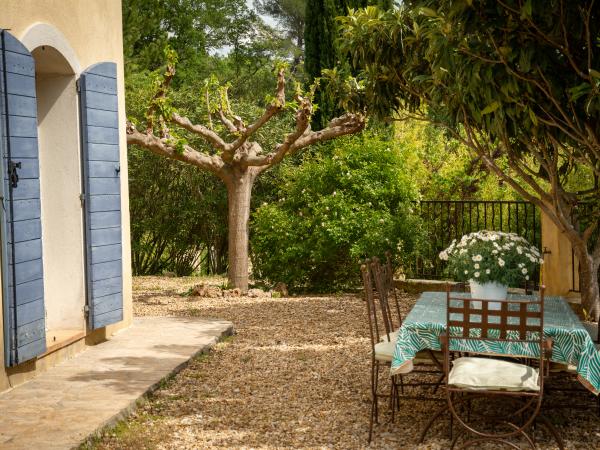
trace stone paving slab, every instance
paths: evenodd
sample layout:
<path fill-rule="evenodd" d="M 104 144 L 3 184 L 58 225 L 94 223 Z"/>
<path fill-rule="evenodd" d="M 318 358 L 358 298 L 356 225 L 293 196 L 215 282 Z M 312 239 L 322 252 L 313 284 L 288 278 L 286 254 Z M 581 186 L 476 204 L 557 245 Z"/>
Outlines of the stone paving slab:
<path fill-rule="evenodd" d="M 75 357 L 56 366 L 32 380 L 0 395 L 0 449 L 67 449 L 78 445 L 88 436 L 119 419 L 133 409 L 137 400 L 146 393 L 154 389 L 161 380 L 184 367 L 193 356 L 210 348 L 222 337 L 233 333 L 233 325 L 229 322 L 217 320 L 204 320 L 192 318 L 144 317 L 134 319 L 132 326 L 118 333 L 110 340 L 87 349 Z"/>

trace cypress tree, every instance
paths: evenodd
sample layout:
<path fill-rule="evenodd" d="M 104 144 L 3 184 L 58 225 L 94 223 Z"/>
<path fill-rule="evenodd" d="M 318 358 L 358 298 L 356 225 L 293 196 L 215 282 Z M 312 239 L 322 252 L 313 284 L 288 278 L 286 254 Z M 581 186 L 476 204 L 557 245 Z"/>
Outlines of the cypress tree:
<path fill-rule="evenodd" d="M 338 34 L 337 30 L 336 17 L 347 14 L 348 9 L 364 8 L 369 5 L 376 5 L 383 9 L 390 9 L 393 5 L 392 0 L 307 0 L 306 5 L 305 40 L 305 55 L 304 66 L 309 84 L 322 75 L 322 70 L 334 68 L 338 65 L 343 65 L 346 61 L 340 61 L 340 56 L 336 46 L 336 41 Z M 325 93 L 323 89 L 317 91 L 315 102 L 319 107 L 313 116 L 312 125 L 313 129 L 320 129 L 325 127 L 330 119 L 336 116 L 339 112 L 336 107 L 335 100 Z"/>

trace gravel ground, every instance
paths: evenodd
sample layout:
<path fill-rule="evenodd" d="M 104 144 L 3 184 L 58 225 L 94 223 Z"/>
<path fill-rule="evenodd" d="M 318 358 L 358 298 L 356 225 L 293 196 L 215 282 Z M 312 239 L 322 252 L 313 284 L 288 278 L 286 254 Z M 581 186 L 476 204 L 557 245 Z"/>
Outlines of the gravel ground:
<path fill-rule="evenodd" d="M 134 310 L 136 315 L 167 315 L 225 319 L 234 322 L 237 335 L 218 345 L 211 354 L 196 359 L 184 370 L 167 382 L 133 415 L 85 447 L 102 449 L 133 448 L 184 449 L 274 448 L 323 448 L 352 449 L 365 448 L 368 428 L 370 349 L 364 304 L 358 296 L 346 295 L 280 298 L 201 298 L 182 295 L 192 286 L 208 279 L 188 278 L 140 277 L 134 279 Z M 418 446 L 415 439 L 424 422 L 438 406 L 434 403 L 404 400 L 394 423 L 389 422 L 386 405 L 382 405 L 381 424 L 376 427 L 371 448 L 434 449 L 448 448 L 447 427 L 442 424 L 432 430 L 425 444 Z M 547 415 L 558 427 L 568 448 L 588 449 L 600 448 L 600 421 L 591 402 L 588 411 L 549 411 Z M 409 311 L 416 297 L 402 296 L 404 315 Z M 540 448 L 556 448 L 542 434 Z M 214 278 L 209 282 L 220 285 L 223 280 Z"/>

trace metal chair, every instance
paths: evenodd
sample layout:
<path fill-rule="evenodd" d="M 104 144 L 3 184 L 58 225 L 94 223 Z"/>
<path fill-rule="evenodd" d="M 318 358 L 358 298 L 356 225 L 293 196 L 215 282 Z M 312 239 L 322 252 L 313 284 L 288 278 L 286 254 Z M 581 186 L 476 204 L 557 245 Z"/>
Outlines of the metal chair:
<path fill-rule="evenodd" d="M 453 449 L 461 436 L 467 433 L 475 436 L 462 443 L 461 449 L 488 441 L 501 443 L 514 448 L 521 448 L 509 440 L 521 435 L 532 448 L 536 448 L 532 437 L 527 433 L 536 419 L 553 434 L 560 448 L 564 448 L 560 437 L 552 425 L 540 414 L 547 366 L 546 354 L 551 348 L 551 341 L 544 337 L 543 321 L 544 289 L 542 286 L 539 298 L 534 300 L 503 300 L 497 310 L 497 302 L 453 294 L 447 288 L 447 323 L 446 334 L 440 337 L 444 354 L 444 370 L 446 374 L 446 397 L 451 416 L 463 428 L 452 441 Z M 471 408 L 472 400 L 481 397 L 487 398 L 486 407 L 499 398 L 518 400 L 517 406 L 507 414 L 500 415 L 479 414 L 490 423 L 503 427 L 504 431 L 490 431 L 470 421 L 473 414 Z M 516 358 L 526 358 L 526 364 L 517 363 L 494 351 L 495 345 L 502 343 L 527 345 L 538 357 L 523 355 L 507 355 Z M 451 354 L 455 350 L 478 355 L 458 358 L 450 364 Z"/>
<path fill-rule="evenodd" d="M 374 257 L 368 262 L 367 267 L 369 269 L 376 288 L 376 296 L 380 307 L 385 333 L 381 339 L 392 356 L 396 345 L 398 330 L 402 324 L 402 319 L 397 294 L 393 282 L 393 272 L 391 266 L 391 259 L 388 252 L 386 264 L 382 265 L 378 258 Z M 405 395 L 405 388 L 410 387 L 422 388 L 432 386 L 434 395 L 442 383 L 444 378 L 441 352 L 436 352 L 429 350 L 423 350 L 417 354 L 413 361 L 415 369 L 410 375 L 399 375 L 393 378 L 392 392 L 393 396 L 391 401 L 392 417 L 399 405 L 401 394 L 404 399 L 431 400 L 439 400 L 439 398 L 426 397 L 421 391 L 420 395 L 409 396 Z M 431 382 L 420 380 L 406 382 L 405 377 L 413 378 L 421 376 L 435 373 L 438 377 L 436 382 Z M 394 299 L 397 321 L 394 320 L 393 309 L 390 304 L 390 298 Z"/>
<path fill-rule="evenodd" d="M 381 367 L 389 369 L 392 361 L 395 341 L 393 343 L 390 338 L 388 325 L 382 327 L 380 323 L 380 318 L 387 323 L 387 313 L 381 306 L 377 307 L 374 294 L 375 288 L 370 268 L 370 260 L 366 260 L 360 267 L 364 286 L 364 294 L 367 311 L 371 345 L 371 406 L 368 441 L 371 442 L 374 423 L 378 423 L 379 403 L 380 398 L 389 398 L 392 408 L 392 415 L 393 417 L 395 404 L 392 400 L 395 392 L 395 381 L 391 380 L 389 394 L 380 393 L 380 371 Z"/>

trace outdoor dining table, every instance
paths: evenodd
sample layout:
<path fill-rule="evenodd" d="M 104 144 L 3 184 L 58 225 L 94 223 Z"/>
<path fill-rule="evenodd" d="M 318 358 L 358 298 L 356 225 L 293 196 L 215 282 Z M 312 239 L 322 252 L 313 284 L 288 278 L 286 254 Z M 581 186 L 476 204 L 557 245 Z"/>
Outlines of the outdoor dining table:
<path fill-rule="evenodd" d="M 545 296 L 543 317 L 544 323 L 544 335 L 554 340 L 551 361 L 575 367 L 578 375 L 578 380 L 587 388 L 597 396 L 600 392 L 600 353 L 590 335 L 564 298 L 556 296 Z M 446 292 L 425 292 L 420 297 L 403 322 L 399 330 L 391 368 L 391 375 L 410 373 L 413 369 L 412 361 L 417 353 L 422 350 L 441 350 L 439 336 L 446 331 Z M 514 342 L 501 342 L 494 346 L 494 354 L 500 354 L 538 357 L 539 348 L 529 347 L 525 344 Z M 508 294 L 508 300 L 521 300 L 532 299 L 533 295 Z M 477 354 L 479 349 L 451 348 L 456 351 L 472 351 Z M 453 294 L 453 297 L 462 296 L 470 299 L 470 293 Z"/>

